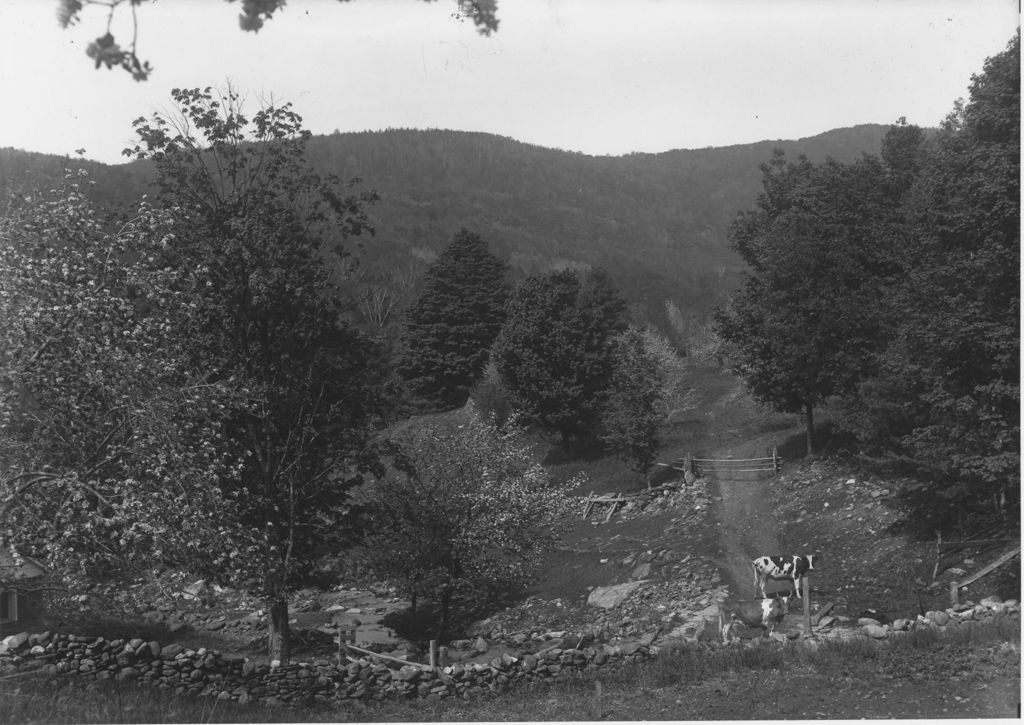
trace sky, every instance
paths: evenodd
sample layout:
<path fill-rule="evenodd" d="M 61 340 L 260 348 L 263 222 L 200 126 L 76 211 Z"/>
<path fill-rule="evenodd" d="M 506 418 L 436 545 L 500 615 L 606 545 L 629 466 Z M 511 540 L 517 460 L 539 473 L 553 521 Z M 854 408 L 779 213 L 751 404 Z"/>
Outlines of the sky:
<path fill-rule="evenodd" d="M 439 128 L 487 132 L 538 145 L 596 155 L 654 152 L 807 137 L 835 128 L 864 123 L 891 123 L 901 116 L 918 125 L 935 127 L 968 91 L 971 74 L 981 72 L 985 58 L 1003 51 L 1020 23 L 1015 0 L 498 0 L 499 31 L 482 37 L 470 21 L 455 18 L 455 0 L 291 0 L 256 34 L 239 30 L 239 4 L 208 0 L 145 0 L 138 11 L 139 54 L 156 68 L 149 81 L 138 83 L 122 70 L 95 69 L 84 53 L 89 42 L 106 31 L 106 9 L 86 5 L 78 25 L 62 30 L 56 21 L 57 0 L 0 0 L 0 95 L 5 101 L 0 118 L 0 145 L 62 155 L 84 148 L 86 157 L 114 164 L 123 161 L 120 151 L 133 142 L 132 120 L 171 109 L 171 88 L 234 85 L 257 105 L 260 98 L 291 102 L 313 133 L 410 128 Z M 111 30 L 120 42 L 130 37 L 131 14 L 122 7 Z"/>

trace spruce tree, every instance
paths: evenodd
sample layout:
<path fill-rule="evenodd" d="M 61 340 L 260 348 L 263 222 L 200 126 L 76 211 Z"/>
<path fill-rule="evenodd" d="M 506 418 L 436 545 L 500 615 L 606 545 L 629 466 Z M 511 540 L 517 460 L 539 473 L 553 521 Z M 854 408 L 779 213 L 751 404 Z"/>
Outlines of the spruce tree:
<path fill-rule="evenodd" d="M 469 389 L 481 375 L 488 358 L 488 351 L 504 320 L 504 308 L 509 289 L 505 279 L 507 265 L 491 253 L 486 244 L 478 235 L 462 228 L 427 271 L 423 292 L 408 311 L 399 354 L 398 369 L 414 394 L 435 404 L 457 406 L 465 402 Z"/>

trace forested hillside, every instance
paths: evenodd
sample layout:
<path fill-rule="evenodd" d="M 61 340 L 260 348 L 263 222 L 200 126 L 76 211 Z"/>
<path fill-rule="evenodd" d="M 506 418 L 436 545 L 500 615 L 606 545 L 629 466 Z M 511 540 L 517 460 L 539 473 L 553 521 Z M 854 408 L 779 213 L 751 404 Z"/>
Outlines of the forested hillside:
<path fill-rule="evenodd" d="M 688 319 L 701 320 L 735 288 L 742 262 L 727 244 L 726 232 L 739 210 L 752 206 L 761 185 L 759 165 L 770 160 L 773 147 L 783 148 L 791 158 L 803 152 L 817 162 L 830 155 L 840 161 L 854 160 L 862 153 L 878 153 L 886 126 L 865 124 L 795 141 L 768 141 L 738 146 L 611 157 L 595 157 L 535 146 L 488 134 L 432 130 L 405 130 L 336 134 L 312 139 L 309 153 L 318 171 L 347 179 L 356 176 L 382 197 L 369 211 L 377 235 L 364 246 L 364 280 L 385 279 L 396 269 L 423 268 L 462 226 L 481 236 L 511 266 L 514 277 L 552 269 L 604 266 L 630 302 L 640 307 L 647 318 L 665 327 L 665 300 L 672 300 Z M 17 190 L 42 179 L 58 179 L 65 159 L 3 148 L 0 152 L 0 188 Z M 73 160 L 89 169 L 99 201 L 135 199 L 152 171 L 140 162 L 115 167 Z"/>

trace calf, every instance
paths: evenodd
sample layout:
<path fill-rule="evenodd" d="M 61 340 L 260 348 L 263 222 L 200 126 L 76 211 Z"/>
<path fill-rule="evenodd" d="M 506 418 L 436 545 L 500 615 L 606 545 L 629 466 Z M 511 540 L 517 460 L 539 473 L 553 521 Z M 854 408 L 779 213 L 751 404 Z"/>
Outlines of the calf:
<path fill-rule="evenodd" d="M 784 580 L 792 580 L 795 588 L 795 596 L 802 596 L 801 589 L 802 578 L 809 572 L 814 570 L 814 555 L 801 556 L 795 555 L 786 557 L 778 556 L 763 556 L 756 559 L 752 562 L 755 590 L 760 592 L 761 597 L 766 596 L 765 591 L 767 579 Z"/>
<path fill-rule="evenodd" d="M 788 611 L 788 605 L 786 599 L 765 599 L 741 602 L 737 601 L 724 601 L 719 604 L 719 624 L 723 642 L 729 644 L 732 626 L 737 622 L 753 627 L 759 627 L 764 628 L 769 638 Z"/>

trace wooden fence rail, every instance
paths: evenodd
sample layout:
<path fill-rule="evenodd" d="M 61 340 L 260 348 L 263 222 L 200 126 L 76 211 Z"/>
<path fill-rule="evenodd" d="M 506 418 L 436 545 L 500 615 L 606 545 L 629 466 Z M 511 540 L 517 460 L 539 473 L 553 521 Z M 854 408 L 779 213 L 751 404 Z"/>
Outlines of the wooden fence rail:
<path fill-rule="evenodd" d="M 1019 544 L 988 565 L 963 581 L 954 581 L 950 582 L 950 595 L 952 607 L 959 604 L 959 590 L 976 581 L 1014 558 L 1019 556 L 1021 552 L 1021 545 Z"/>

